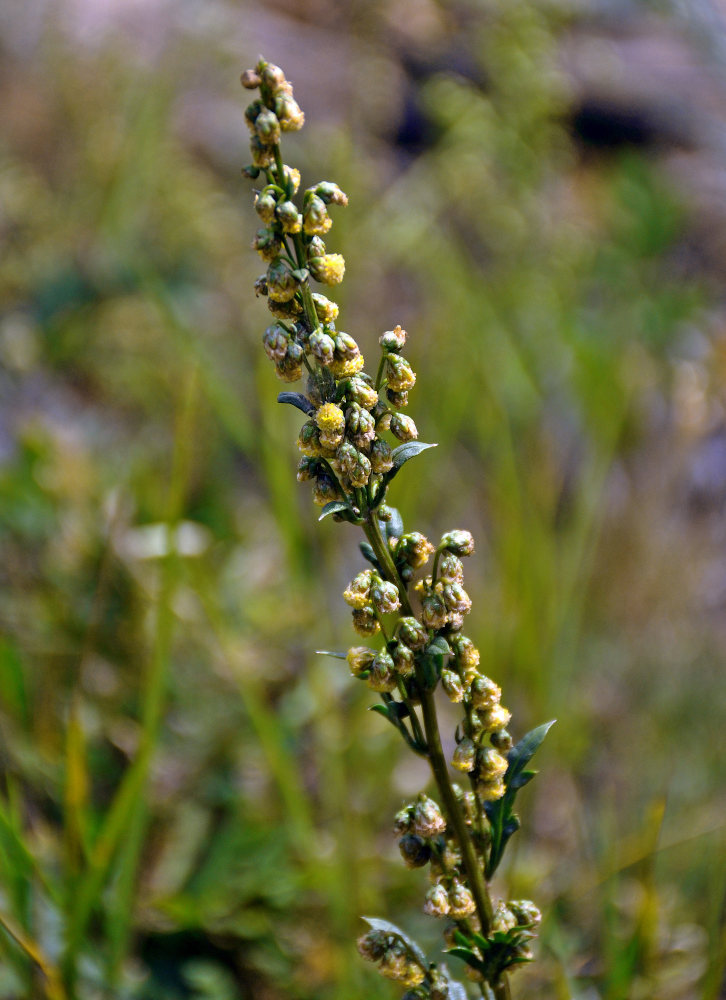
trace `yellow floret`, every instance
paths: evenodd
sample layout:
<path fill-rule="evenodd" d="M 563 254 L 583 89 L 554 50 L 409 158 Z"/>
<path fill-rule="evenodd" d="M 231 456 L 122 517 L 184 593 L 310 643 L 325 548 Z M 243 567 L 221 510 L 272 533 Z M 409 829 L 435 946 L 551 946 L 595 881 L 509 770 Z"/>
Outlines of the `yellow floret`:
<path fill-rule="evenodd" d="M 329 366 L 329 369 L 336 379 L 349 377 L 356 374 L 363 369 L 365 363 L 362 355 L 358 355 L 357 357 L 339 360 L 335 358 Z"/>
<path fill-rule="evenodd" d="M 320 431 L 333 436 L 340 434 L 345 430 L 345 417 L 343 411 L 335 404 L 330 402 L 324 404 L 316 411 L 314 419 Z"/>

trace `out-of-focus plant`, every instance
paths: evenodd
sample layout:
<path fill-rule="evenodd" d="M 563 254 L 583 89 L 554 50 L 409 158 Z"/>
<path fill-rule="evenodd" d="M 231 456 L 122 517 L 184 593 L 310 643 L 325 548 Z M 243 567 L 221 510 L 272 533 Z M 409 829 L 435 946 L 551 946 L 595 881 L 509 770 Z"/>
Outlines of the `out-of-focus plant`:
<path fill-rule="evenodd" d="M 337 327 L 338 305 L 311 288 L 311 280 L 333 287 L 342 281 L 346 262 L 340 254 L 330 253 L 322 239 L 332 227 L 329 206 L 347 206 L 348 198 L 335 182 L 324 181 L 307 188 L 299 199 L 300 172 L 282 161 L 281 135 L 302 128 L 305 117 L 281 68 L 262 60 L 241 75 L 243 87 L 260 92 L 244 113 L 251 131 L 252 163 L 244 173 L 264 182 L 255 194 L 255 209 L 263 224 L 252 244 L 268 267 L 254 285 L 276 319 L 263 333 L 264 348 L 282 381 L 293 383 L 306 376 L 307 392 L 281 392 L 278 401 L 298 407 L 308 418 L 300 430 L 298 480 L 312 482 L 313 500 L 323 508 L 320 517 L 359 526 L 366 536 L 360 551 L 371 567 L 357 573 L 342 595 L 352 609 L 354 630 L 367 641 L 379 636 L 380 646 L 354 645 L 344 657 L 352 674 L 381 696 L 377 711 L 396 728 L 410 750 L 428 760 L 441 804 L 423 792 L 397 813 L 394 825 L 404 863 L 411 868 L 429 867 L 430 885 L 425 894 L 424 912 L 450 921 L 443 931 L 449 954 L 463 960 L 469 978 L 478 983 L 482 997 L 508 998 L 510 972 L 533 957 L 529 945 L 542 916 L 530 900 L 491 900 L 490 883 L 519 821 L 514 811 L 515 797 L 535 774 L 528 766 L 551 724 L 541 725 L 514 746 L 507 728 L 512 714 L 501 704 L 500 686 L 479 670 L 480 653 L 462 629 L 473 604 L 463 586 L 464 570 L 461 558 L 472 554 L 475 540 L 467 530 L 447 531 L 435 547 L 420 531 L 406 531 L 399 511 L 387 503 L 391 483 L 405 463 L 433 446 L 418 441 L 416 423 L 404 412 L 417 377 L 402 353 L 408 336 L 400 325 L 380 335 L 382 353 L 375 377 L 367 373 L 357 341 Z M 384 919 L 366 918 L 372 929 L 358 941 L 359 951 L 385 976 L 407 987 L 406 1000 L 454 1000 L 466 996 L 466 989 L 426 955 L 406 933 Z M 465 789 L 452 782 L 442 746 L 435 695 L 437 688 L 462 709 L 451 765 L 468 778 Z M 434 556 L 430 575 L 419 574 Z M 392 448 L 385 435 L 390 433 L 400 444 Z"/>

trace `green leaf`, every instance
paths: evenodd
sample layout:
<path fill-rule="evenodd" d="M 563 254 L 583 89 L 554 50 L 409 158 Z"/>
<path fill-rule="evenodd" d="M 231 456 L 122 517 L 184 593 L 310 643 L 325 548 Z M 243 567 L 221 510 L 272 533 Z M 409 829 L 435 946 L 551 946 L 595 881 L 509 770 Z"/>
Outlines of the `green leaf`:
<path fill-rule="evenodd" d="M 307 280 L 309 276 L 309 272 L 307 268 L 301 268 L 290 271 L 291 275 L 297 280 L 302 283 Z"/>
<path fill-rule="evenodd" d="M 552 720 L 537 727 L 526 734 L 509 752 L 507 756 L 509 766 L 504 778 L 505 784 L 514 787 L 514 781 L 524 770 L 527 764 L 544 740 L 549 730 L 556 720 Z"/>
<path fill-rule="evenodd" d="M 336 501 L 329 501 L 323 508 L 318 520 L 321 521 L 328 516 L 335 513 L 342 514 L 346 512 L 354 517 L 356 516 L 348 503 L 344 501 Z"/>
<path fill-rule="evenodd" d="M 471 949 L 462 947 L 455 947 L 445 951 L 445 954 L 454 956 L 461 959 L 469 966 L 477 971 L 484 973 L 486 972 L 486 965 Z"/>
<path fill-rule="evenodd" d="M 419 945 L 414 941 L 404 932 L 394 924 L 379 918 L 362 917 L 363 920 L 367 922 L 372 929 L 381 931 L 399 938 L 403 942 L 419 963 L 423 969 L 428 969 L 428 962 L 425 954 Z"/>
<path fill-rule="evenodd" d="M 347 660 L 347 654 L 343 652 L 332 651 L 324 650 L 315 650 L 316 655 L 324 655 L 343 660 Z"/>
<path fill-rule="evenodd" d="M 383 533 L 387 540 L 392 537 L 400 538 L 404 531 L 404 527 L 403 520 L 399 511 L 395 508 L 389 508 L 391 512 L 391 517 L 387 522 L 379 521 Z"/>
<path fill-rule="evenodd" d="M 393 468 L 383 476 L 383 481 L 386 486 L 389 483 L 405 463 L 422 452 L 430 448 L 436 447 L 436 444 L 429 444 L 422 442 L 413 441 L 402 444 L 392 451 L 393 461 Z"/>
<path fill-rule="evenodd" d="M 436 636 L 426 648 L 424 653 L 435 655 L 441 655 L 445 656 L 451 654 L 451 649 L 446 639 L 442 636 Z"/>
<path fill-rule="evenodd" d="M 315 412 L 315 407 L 306 396 L 301 393 L 288 391 L 279 393 L 277 399 L 278 403 L 286 403 L 295 406 L 309 416 Z"/>

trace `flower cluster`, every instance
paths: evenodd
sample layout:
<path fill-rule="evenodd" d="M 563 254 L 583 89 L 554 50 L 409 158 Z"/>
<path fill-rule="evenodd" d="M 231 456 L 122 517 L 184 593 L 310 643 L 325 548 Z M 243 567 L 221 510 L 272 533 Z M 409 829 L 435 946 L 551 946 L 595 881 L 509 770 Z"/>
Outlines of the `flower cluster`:
<path fill-rule="evenodd" d="M 348 198 L 335 183 L 325 181 L 308 188 L 299 198 L 300 172 L 283 163 L 279 143 L 283 132 L 301 129 L 305 118 L 281 69 L 262 60 L 242 75 L 243 87 L 260 91 L 245 113 L 251 137 L 252 163 L 244 173 L 265 182 L 255 193 L 255 208 L 262 224 L 252 244 L 268 267 L 255 283 L 256 294 L 264 296 L 276 321 L 263 332 L 263 345 L 280 378 L 291 383 L 307 374 L 306 392 L 283 392 L 278 399 L 301 409 L 307 418 L 299 433 L 298 481 L 312 481 L 314 499 L 328 516 L 360 526 L 367 537 L 360 549 L 369 565 L 355 575 L 343 592 L 357 634 L 376 645 L 353 645 L 345 656 L 352 675 L 366 682 L 382 701 L 376 708 L 399 732 L 411 749 L 429 760 L 442 805 L 423 793 L 399 812 L 394 823 L 403 860 L 409 868 L 429 866 L 431 880 L 422 905 L 426 914 L 451 920 L 444 936 L 455 954 L 466 961 L 469 976 L 487 985 L 496 1000 L 509 997 L 506 972 L 529 957 L 527 943 L 540 916 L 531 902 L 491 903 L 487 885 L 518 822 L 511 811 L 515 793 L 534 773 L 521 771 L 548 729 L 541 726 L 514 749 L 507 729 L 511 713 L 502 706 L 500 686 L 479 670 L 480 652 L 462 630 L 473 603 L 464 587 L 464 558 L 474 553 L 474 539 L 467 530 L 447 531 L 436 547 L 419 531 L 406 531 L 399 511 L 385 503 L 390 483 L 405 462 L 430 446 L 420 443 L 415 422 L 404 412 L 417 376 L 403 353 L 408 334 L 399 325 L 379 336 L 381 355 L 375 377 L 368 374 L 356 339 L 336 327 L 339 306 L 310 287 L 312 281 L 334 286 L 344 278 L 344 260 L 321 241 L 332 228 L 329 206 L 345 206 Z M 450 1000 L 462 990 L 450 990 L 447 969 L 426 962 L 422 952 L 393 925 L 369 921 L 374 928 L 359 941 L 359 951 L 386 976 L 407 986 L 406 1000 Z M 463 709 L 451 766 L 469 778 L 467 791 L 452 783 L 441 745 L 434 696 L 437 688 Z M 511 768 L 519 768 L 519 785 L 507 784 Z"/>

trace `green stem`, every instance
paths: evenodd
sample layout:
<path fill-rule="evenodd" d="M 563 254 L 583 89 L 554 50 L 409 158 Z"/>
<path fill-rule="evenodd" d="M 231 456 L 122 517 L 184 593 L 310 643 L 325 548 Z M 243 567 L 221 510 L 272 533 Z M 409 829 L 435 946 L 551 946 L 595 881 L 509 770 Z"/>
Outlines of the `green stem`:
<path fill-rule="evenodd" d="M 475 901 L 483 935 L 488 937 L 492 921 L 492 905 L 480 865 L 460 807 L 452 787 L 442 747 L 433 692 L 426 689 L 418 663 L 416 668 L 421 694 L 421 704 L 430 766 L 448 818 L 461 850 L 463 863 L 472 894 Z M 382 537 L 377 518 L 369 513 L 364 529 L 367 539 L 373 548 L 382 570 L 389 580 L 398 586 L 402 607 L 406 615 L 414 615 L 405 587 L 401 581 L 390 553 Z M 506 1000 L 510 994 L 506 980 L 502 980 L 497 984 L 493 984 L 496 1000 Z"/>

